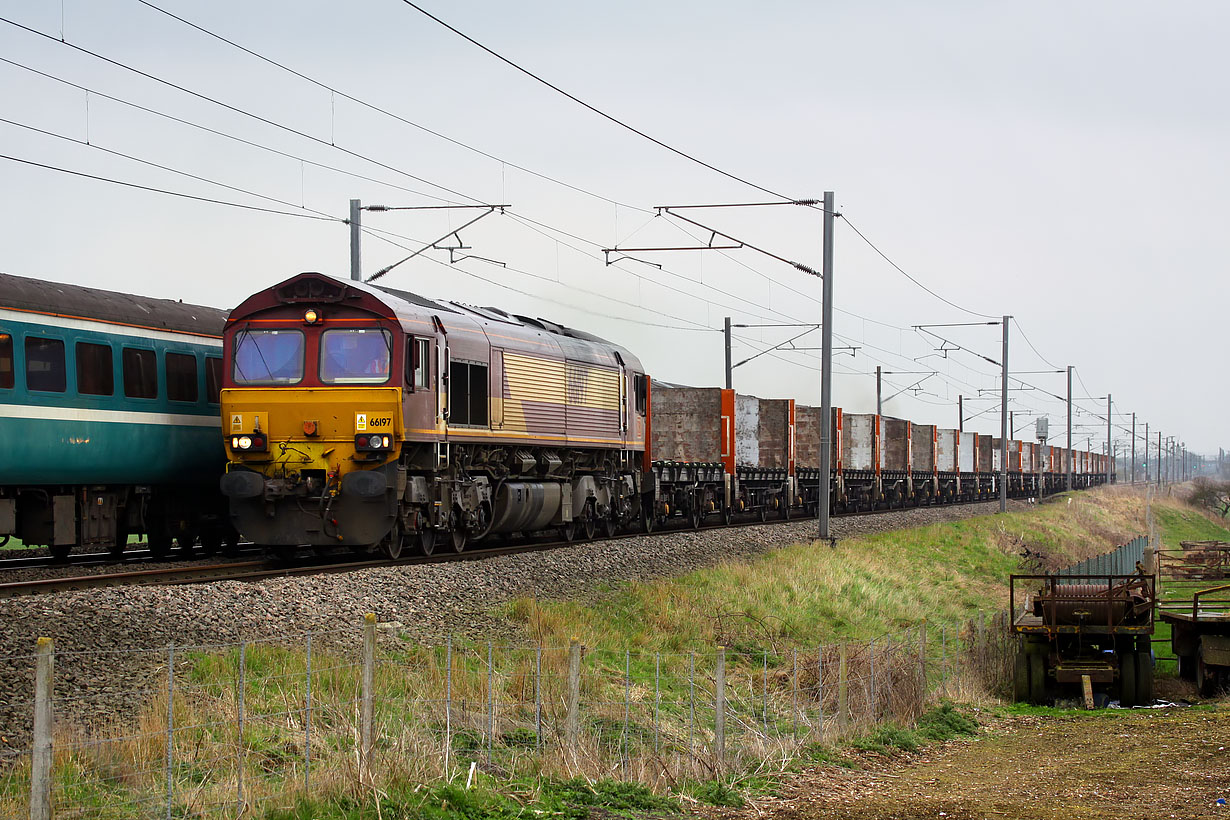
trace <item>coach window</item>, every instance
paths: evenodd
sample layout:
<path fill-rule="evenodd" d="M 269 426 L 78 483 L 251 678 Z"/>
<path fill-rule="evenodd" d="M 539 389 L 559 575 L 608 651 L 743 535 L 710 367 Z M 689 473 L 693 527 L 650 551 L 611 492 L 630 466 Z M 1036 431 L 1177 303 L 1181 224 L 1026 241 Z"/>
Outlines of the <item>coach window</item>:
<path fill-rule="evenodd" d="M 0 388 L 13 388 L 15 380 L 14 373 L 13 342 L 11 334 L 3 333 L 0 337 Z"/>
<path fill-rule="evenodd" d="M 173 401 L 190 402 L 196 403 L 199 396 L 197 359 L 194 355 L 167 352 L 165 356 L 165 373 L 168 399 Z"/>
<path fill-rule="evenodd" d="M 412 390 L 431 389 L 430 374 L 430 340 L 410 338 L 407 345 L 406 370 L 406 379 Z"/>
<path fill-rule="evenodd" d="M 29 390 L 60 392 L 66 392 L 66 371 L 64 342 L 57 339 L 27 337 L 25 341 L 26 367 L 26 383 Z"/>
<path fill-rule="evenodd" d="M 205 360 L 206 378 L 206 394 L 207 402 L 213 404 L 219 404 L 222 376 L 222 358 L 206 356 Z"/>
<path fill-rule="evenodd" d="M 488 367 L 483 364 L 452 361 L 449 368 L 448 404 L 450 425 L 488 426 Z"/>
<path fill-rule="evenodd" d="M 251 330 L 243 329 L 235 335 L 234 345 L 233 379 L 239 385 L 286 385 L 301 382 L 304 373 L 305 345 L 303 333 L 297 330 Z"/>
<path fill-rule="evenodd" d="M 157 398 L 158 388 L 155 351 L 125 347 L 122 350 L 123 384 L 125 396 L 129 398 L 143 398 L 150 399 Z"/>
<path fill-rule="evenodd" d="M 321 336 L 320 349 L 320 380 L 327 384 L 381 384 L 389 381 L 392 339 L 389 331 L 376 328 L 327 329 Z"/>
<path fill-rule="evenodd" d="M 110 396 L 114 394 L 113 350 L 109 345 L 83 342 L 78 342 L 75 347 L 76 357 L 77 387 L 78 393 L 88 395 Z"/>

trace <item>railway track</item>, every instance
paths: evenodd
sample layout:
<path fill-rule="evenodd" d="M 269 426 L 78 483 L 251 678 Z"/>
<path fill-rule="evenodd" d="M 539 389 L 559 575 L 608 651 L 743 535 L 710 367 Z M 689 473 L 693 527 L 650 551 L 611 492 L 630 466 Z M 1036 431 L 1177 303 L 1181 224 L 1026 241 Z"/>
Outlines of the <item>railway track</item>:
<path fill-rule="evenodd" d="M 177 567 L 0 583 L 0 599 L 119 586 L 162 586 L 204 583 L 229 580 L 250 581 L 286 576 L 346 572 L 379 567 L 426 565 L 461 560 L 478 560 L 499 556 L 549 550 L 588 543 L 713 530 L 790 524 L 813 520 L 810 516 L 702 525 L 698 530 L 687 527 L 670 527 L 649 533 L 637 532 L 619 533 L 586 541 L 554 539 L 467 549 L 461 553 L 436 553 L 430 556 L 416 555 L 392 560 L 381 556 L 342 561 L 321 557 L 292 562 L 266 559 Z M 844 518 L 866 517 L 923 508 L 918 506 L 881 510 L 853 511 L 840 514 Z M 986 503 L 987 498 L 974 501 L 941 505 L 947 507 Z"/>
<path fill-rule="evenodd" d="M 89 567 L 111 565 L 123 565 L 145 563 L 169 563 L 207 560 L 216 556 L 203 554 L 198 548 L 190 557 L 177 550 L 160 558 L 147 549 L 127 549 L 119 556 L 106 552 L 73 554 L 63 559 L 53 557 L 45 554 L 12 558 L 0 558 L 0 575 L 9 570 L 42 569 L 59 569 L 76 566 Z M 251 544 L 241 546 L 234 557 L 239 557 L 245 554 L 257 554 L 257 550 Z"/>

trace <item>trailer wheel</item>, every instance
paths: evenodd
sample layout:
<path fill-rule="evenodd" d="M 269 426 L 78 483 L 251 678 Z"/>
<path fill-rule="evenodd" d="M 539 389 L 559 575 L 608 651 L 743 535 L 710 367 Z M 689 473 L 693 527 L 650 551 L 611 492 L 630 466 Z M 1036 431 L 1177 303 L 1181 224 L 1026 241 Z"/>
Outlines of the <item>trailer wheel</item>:
<path fill-rule="evenodd" d="M 1137 686 L 1137 697 L 1139 705 L 1147 706 L 1152 703 L 1154 697 L 1153 692 L 1153 686 L 1154 672 L 1152 658 L 1148 651 L 1136 652 L 1137 664 L 1136 682 Z"/>
<path fill-rule="evenodd" d="M 1178 655 L 1178 674 L 1181 679 L 1191 680 L 1195 680 L 1196 676 L 1196 659 L 1194 655 Z"/>
<path fill-rule="evenodd" d="M 1030 657 L 1023 645 L 1018 649 L 1015 657 L 1014 674 L 1014 702 L 1026 702 L 1030 700 L 1031 687 L 1030 678 Z"/>
<path fill-rule="evenodd" d="M 1196 682 L 1199 694 L 1202 698 L 1211 698 L 1216 694 L 1218 679 L 1218 674 L 1217 670 L 1208 666 L 1205 662 L 1203 641 L 1200 641 L 1197 646 L 1196 663 Z"/>
<path fill-rule="evenodd" d="M 1029 700 L 1032 704 L 1041 705 L 1045 702 L 1046 684 L 1046 654 L 1029 653 Z"/>
<path fill-rule="evenodd" d="M 1120 652 L 1120 705 L 1126 708 L 1138 705 L 1137 669 L 1138 669 L 1137 652 Z"/>

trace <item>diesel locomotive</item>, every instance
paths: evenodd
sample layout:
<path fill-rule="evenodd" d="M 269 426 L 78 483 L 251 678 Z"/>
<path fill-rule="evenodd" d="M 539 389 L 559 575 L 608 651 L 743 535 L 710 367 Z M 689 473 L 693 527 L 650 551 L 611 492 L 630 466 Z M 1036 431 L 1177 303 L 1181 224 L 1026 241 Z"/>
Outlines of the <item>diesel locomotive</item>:
<path fill-rule="evenodd" d="M 409 546 L 427 554 L 443 549 L 459 552 L 492 534 L 557 529 L 565 538 L 588 537 L 624 526 L 647 514 L 642 504 L 649 382 L 639 361 L 626 349 L 583 332 L 543 320 L 306 272 L 249 297 L 231 313 L 223 333 L 225 368 L 220 402 L 228 467 L 219 487 L 230 500 L 231 524 L 253 542 L 287 552 L 300 546 L 378 549 L 395 559 Z"/>
<path fill-rule="evenodd" d="M 220 441 L 219 399 L 222 371 L 221 335 L 227 313 L 214 308 L 0 274 L 0 545 L 15 537 L 28 546 L 48 546 L 54 555 L 65 556 L 77 545 L 102 547 L 121 555 L 131 535 L 145 535 L 152 553 L 165 556 L 176 541 L 189 552 L 197 541 L 209 551 L 238 541 L 227 524 L 225 499 L 218 493 L 217 480 L 225 461 Z"/>

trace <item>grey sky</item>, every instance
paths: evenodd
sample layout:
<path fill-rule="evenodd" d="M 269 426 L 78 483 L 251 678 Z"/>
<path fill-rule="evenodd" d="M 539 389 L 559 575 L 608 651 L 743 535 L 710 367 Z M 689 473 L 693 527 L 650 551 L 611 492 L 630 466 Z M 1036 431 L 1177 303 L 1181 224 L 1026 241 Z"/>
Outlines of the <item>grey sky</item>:
<path fill-rule="evenodd" d="M 1215 369 L 1222 336 L 1227 114 L 1226 3 L 716 3 L 432 3 L 426 7 L 477 39 L 604 110 L 717 166 L 791 196 L 814 197 L 832 188 L 845 215 L 889 256 L 943 297 L 982 314 L 1013 314 L 1046 360 L 1079 368 L 1078 395 L 1114 393 L 1117 407 L 1207 453 L 1221 445 L 1228 388 Z M 659 380 L 716 385 L 723 379 L 720 333 L 723 315 L 744 323 L 817 321 L 819 282 L 752 252 L 639 255 L 665 270 L 632 261 L 605 268 L 595 246 L 521 220 L 534 220 L 602 245 L 683 245 L 693 240 L 650 208 L 661 204 L 763 200 L 765 195 L 673 156 L 518 74 L 398 1 L 245 3 L 156 0 L 158 5 L 348 93 L 506 160 L 632 207 L 620 207 L 516 170 L 330 95 L 130 0 L 3 3 L 0 15 L 466 195 L 469 200 L 165 87 L 0 22 L 0 57 L 300 157 L 452 201 L 508 202 L 510 216 L 491 216 L 462 234 L 474 255 L 507 262 L 508 269 L 473 259 L 448 267 L 446 252 L 433 252 L 388 274 L 386 283 L 445 298 L 502 306 L 590 329 L 633 348 Z M 12 273 L 231 307 L 249 293 L 301 270 L 347 273 L 346 226 L 180 200 L 0 160 L 0 269 Z M 1 117 L 132 155 L 284 201 L 274 204 L 0 122 L 0 154 L 156 187 L 291 211 L 303 205 L 341 218 L 351 197 L 382 204 L 434 204 L 439 200 L 315 167 L 173 123 L 0 63 Z M 921 422 L 955 426 L 957 396 L 997 387 L 997 369 L 966 352 L 937 356 L 912 324 L 978 320 L 930 296 L 895 271 L 838 221 L 836 284 L 837 334 L 862 350 L 836 359 L 835 402 L 855 413 L 874 409 L 874 368 L 942 371 L 885 409 Z M 820 214 L 800 207 L 697 213 L 698 220 L 819 268 Z M 782 353 L 735 370 L 739 390 L 819 403 L 817 354 Z M 367 214 L 366 225 L 426 241 L 471 217 L 456 213 Z M 998 359 L 999 328 L 952 329 L 953 341 Z M 1039 393 L 1013 393 L 1017 410 L 1049 411 L 1055 432 L 1062 430 L 1062 405 Z M 363 264 L 368 275 L 408 252 L 367 236 Z M 1013 327 L 1013 370 L 1048 370 Z M 774 329 L 742 332 L 763 348 L 797 331 Z M 998 411 L 991 410 L 966 428 L 998 433 Z M 1062 376 L 1029 375 L 1028 382 L 1063 394 Z M 922 375 L 886 377 L 904 387 Z M 740 342 L 736 361 L 759 349 Z"/>

